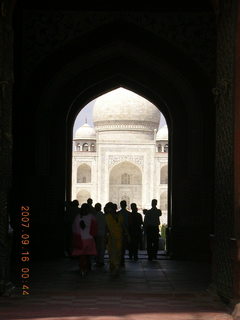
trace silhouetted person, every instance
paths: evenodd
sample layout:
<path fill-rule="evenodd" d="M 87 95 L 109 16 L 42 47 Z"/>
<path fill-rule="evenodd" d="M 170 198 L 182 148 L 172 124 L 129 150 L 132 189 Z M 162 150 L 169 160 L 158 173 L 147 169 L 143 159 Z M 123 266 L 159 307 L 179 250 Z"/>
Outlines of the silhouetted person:
<path fill-rule="evenodd" d="M 79 202 L 75 198 L 75 200 L 66 203 L 65 223 L 65 232 L 66 250 L 68 255 L 72 254 L 71 253 L 72 247 L 72 226 L 75 219 L 78 214 L 80 214 Z"/>
<path fill-rule="evenodd" d="M 133 257 L 136 262 L 138 259 L 138 251 L 140 244 L 142 235 L 142 231 L 141 227 L 143 223 L 142 214 L 138 213 L 138 209 L 136 205 L 136 203 L 131 203 L 131 208 L 132 212 L 130 213 L 129 218 L 128 229 L 130 237 L 129 250 L 129 258 L 132 260 Z"/>
<path fill-rule="evenodd" d="M 146 246 L 146 238 L 147 240 L 146 236 L 146 232 L 144 229 L 143 236 L 143 247 L 145 250 Z M 145 216 L 148 210 L 147 209 L 143 209 L 143 214 L 145 219 Z"/>
<path fill-rule="evenodd" d="M 120 205 L 121 209 L 118 212 L 123 218 L 125 230 L 128 230 L 129 217 L 130 213 L 126 208 L 127 206 L 127 202 L 124 200 L 123 199 L 120 203 Z M 122 251 L 121 262 L 121 266 L 124 266 L 125 262 L 125 250 L 127 249 L 128 245 L 128 237 L 125 237 L 123 241 Z"/>
<path fill-rule="evenodd" d="M 143 214 L 145 217 L 145 213 L 146 214 L 148 210 L 147 209 L 143 209 Z"/>
<path fill-rule="evenodd" d="M 117 204 L 115 203 L 113 203 L 113 207 L 116 212 L 117 212 L 118 208 Z"/>
<path fill-rule="evenodd" d="M 87 201 L 88 207 L 89 205 L 90 213 L 93 214 L 95 216 L 96 215 L 96 211 L 92 204 L 93 204 L 93 200 L 90 198 L 88 198 Z"/>
<path fill-rule="evenodd" d="M 158 245 L 159 239 L 159 230 L 160 220 L 159 218 L 162 214 L 161 210 L 157 208 L 157 200 L 153 198 L 152 203 L 152 208 L 145 213 L 144 222 L 144 229 L 146 233 L 147 241 L 147 248 L 148 258 L 150 261 L 157 258 Z"/>
<path fill-rule="evenodd" d="M 105 244 L 106 236 L 106 223 L 105 216 L 102 211 L 101 212 L 102 207 L 100 203 L 96 203 L 95 206 L 96 214 L 95 216 L 97 224 L 97 234 L 95 238 L 97 251 L 96 262 L 97 266 L 102 267 L 104 264 Z"/>

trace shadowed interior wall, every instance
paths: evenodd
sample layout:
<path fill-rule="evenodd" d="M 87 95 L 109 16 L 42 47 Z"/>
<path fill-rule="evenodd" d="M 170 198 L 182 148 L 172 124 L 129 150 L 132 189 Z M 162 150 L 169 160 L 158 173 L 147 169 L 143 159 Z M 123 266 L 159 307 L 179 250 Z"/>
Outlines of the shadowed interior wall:
<path fill-rule="evenodd" d="M 9 280 L 9 256 L 11 239 L 8 233 L 9 214 L 11 214 L 12 208 L 9 202 L 11 194 L 12 170 L 12 100 L 14 76 L 13 75 L 13 40 L 12 17 L 12 1 L 1 2 L 0 33 L 0 113 L 0 204 L 1 202 L 0 209 L 0 295 L 4 290 L 4 286 Z"/>
<path fill-rule="evenodd" d="M 218 29 L 217 62 L 217 78 L 216 89 L 214 89 L 216 106 L 216 146 L 215 169 L 215 214 L 214 237 L 214 245 L 213 256 L 214 270 L 213 274 L 218 293 L 225 297 L 231 298 L 233 294 L 233 273 L 232 252 L 233 244 L 231 240 L 234 236 L 234 212 L 233 207 L 234 203 L 233 164 L 233 136 L 233 85 L 234 75 L 233 71 L 234 65 L 234 57 L 235 37 L 236 33 L 235 29 L 236 23 L 236 1 L 219 1 Z"/>

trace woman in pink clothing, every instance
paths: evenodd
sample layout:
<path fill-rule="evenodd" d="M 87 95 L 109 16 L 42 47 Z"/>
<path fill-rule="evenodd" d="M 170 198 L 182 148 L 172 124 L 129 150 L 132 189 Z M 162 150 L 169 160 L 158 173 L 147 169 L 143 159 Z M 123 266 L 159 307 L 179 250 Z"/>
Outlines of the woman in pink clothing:
<path fill-rule="evenodd" d="M 73 233 L 73 244 L 72 257 L 79 257 L 79 265 L 82 276 L 86 275 L 86 272 L 90 270 L 91 266 L 90 256 L 97 255 L 94 236 L 95 237 L 97 233 L 97 226 L 95 217 L 89 212 L 89 207 L 86 203 L 82 204 L 80 214 L 76 216 L 75 220 L 74 220 L 72 229 Z"/>

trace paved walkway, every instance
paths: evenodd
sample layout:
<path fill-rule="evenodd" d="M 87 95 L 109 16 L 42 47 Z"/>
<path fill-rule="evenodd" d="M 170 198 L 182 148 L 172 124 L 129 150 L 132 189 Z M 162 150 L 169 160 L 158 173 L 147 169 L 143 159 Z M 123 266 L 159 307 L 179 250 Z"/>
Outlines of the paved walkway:
<path fill-rule="evenodd" d="M 30 295 L 22 295 L 20 282 L 17 286 L 16 294 L 11 297 L 0 297 L 0 319 L 7 320 L 23 319 L 36 320 L 159 320 L 231 320 L 230 311 L 218 298 L 211 295 L 207 291 L 210 281 L 209 265 L 199 262 L 173 261 L 161 255 L 157 261 L 149 262 L 143 254 L 139 262 L 126 261 L 126 267 L 122 271 L 119 278 L 115 279 L 110 278 L 107 266 L 102 269 L 93 269 L 85 278 L 81 278 L 78 268 L 77 261 L 66 258 L 53 261 L 35 262 L 31 267 Z"/>

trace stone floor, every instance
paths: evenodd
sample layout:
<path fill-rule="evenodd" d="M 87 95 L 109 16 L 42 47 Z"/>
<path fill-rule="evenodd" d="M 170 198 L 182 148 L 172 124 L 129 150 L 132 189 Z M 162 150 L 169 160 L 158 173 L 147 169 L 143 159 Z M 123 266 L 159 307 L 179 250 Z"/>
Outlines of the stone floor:
<path fill-rule="evenodd" d="M 37 320 L 141 320 L 231 320 L 230 311 L 216 296 L 209 294 L 210 273 L 209 266 L 201 262 L 177 261 L 172 260 L 163 255 L 159 255 L 157 261 L 148 261 L 143 251 L 138 262 L 126 260 L 126 266 L 122 270 L 119 278 L 113 280 L 109 275 L 107 258 L 105 267 L 101 269 L 94 269 L 83 279 L 79 273 L 77 261 L 66 258 L 50 261 L 44 261 L 32 263 L 30 272 L 29 295 L 22 295 L 22 283 L 17 283 L 16 292 L 12 297 L 0 297 L 0 320 L 18 320 L 22 319 Z"/>

